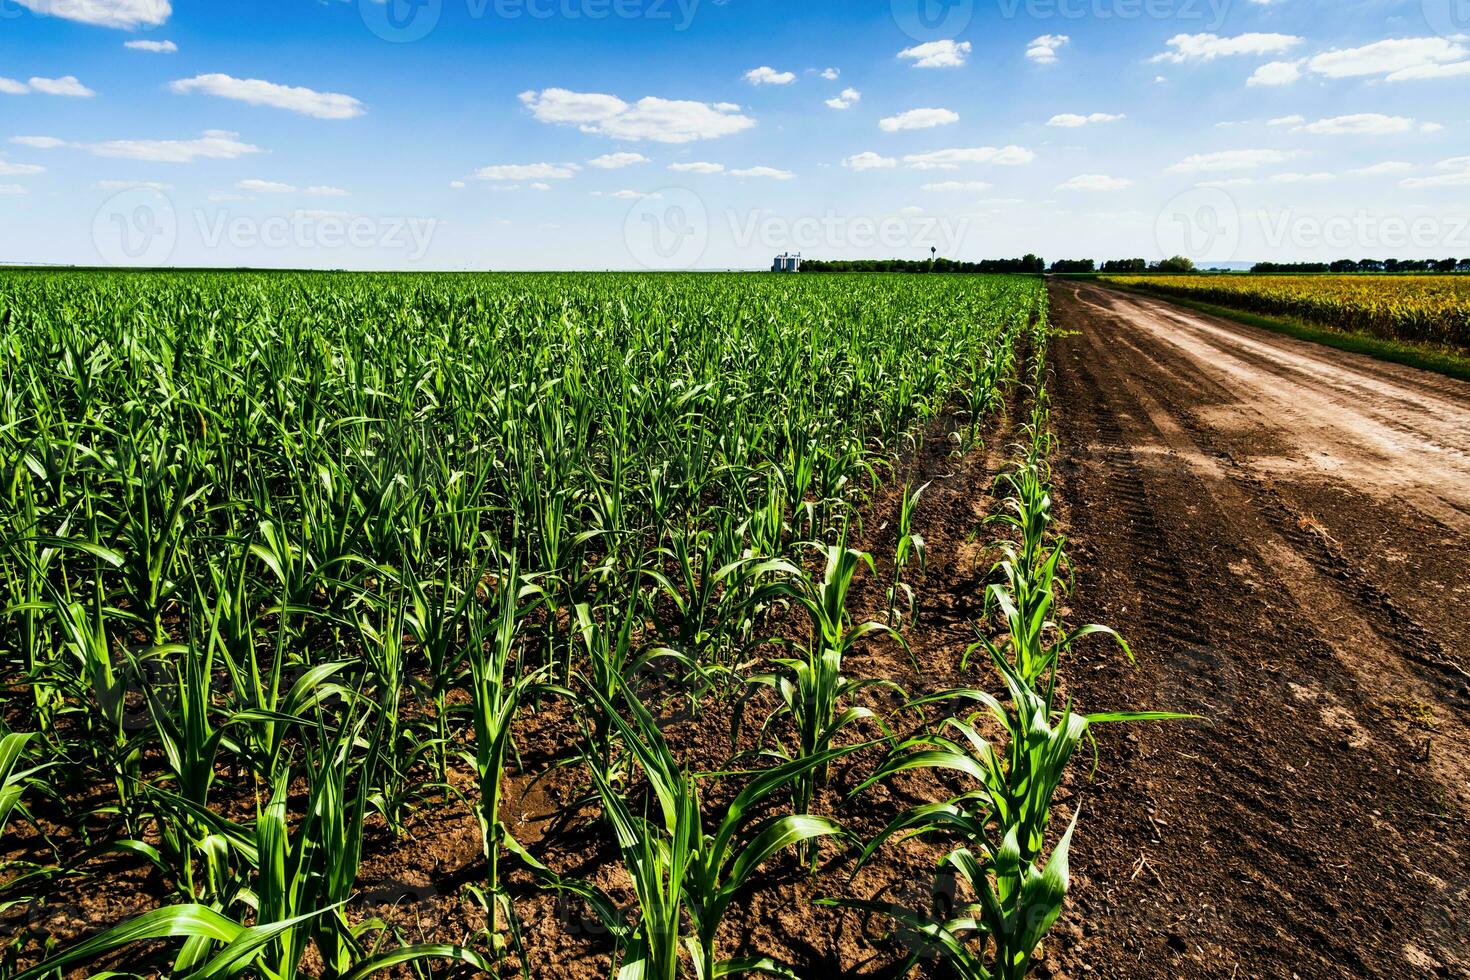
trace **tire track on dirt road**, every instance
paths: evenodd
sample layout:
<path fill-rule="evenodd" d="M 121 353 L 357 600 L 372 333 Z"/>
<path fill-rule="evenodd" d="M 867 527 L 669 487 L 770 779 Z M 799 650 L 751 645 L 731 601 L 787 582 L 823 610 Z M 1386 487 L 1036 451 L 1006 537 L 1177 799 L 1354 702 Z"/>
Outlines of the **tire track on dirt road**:
<path fill-rule="evenodd" d="M 1470 976 L 1466 805 L 1470 802 L 1470 699 L 1463 659 L 1470 645 L 1466 568 L 1470 556 L 1470 386 L 1090 285 L 1055 281 L 1051 287 L 1056 411 L 1059 496 L 1080 576 L 1073 619 L 1120 627 L 1139 657 L 1132 669 L 1102 645 L 1079 651 L 1069 673 L 1083 710 L 1155 708 L 1198 712 L 1206 721 L 1104 733 L 1100 776 L 1077 791 L 1086 815 L 1074 845 L 1075 899 L 1047 963 L 1054 976 L 1214 977 Z"/>

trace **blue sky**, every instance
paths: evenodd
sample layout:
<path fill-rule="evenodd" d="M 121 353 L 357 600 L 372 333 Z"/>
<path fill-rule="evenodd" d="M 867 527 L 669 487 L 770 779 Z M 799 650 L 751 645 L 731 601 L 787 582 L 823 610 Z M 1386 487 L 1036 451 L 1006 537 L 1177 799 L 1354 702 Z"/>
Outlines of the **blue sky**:
<path fill-rule="evenodd" d="M 1033 251 L 1050 258 L 1190 255 L 1203 262 L 1470 253 L 1470 0 L 806 0 L 199 0 L 0 0 L 0 261 L 338 268 L 759 268 L 786 248 L 816 257 L 989 257 Z"/>

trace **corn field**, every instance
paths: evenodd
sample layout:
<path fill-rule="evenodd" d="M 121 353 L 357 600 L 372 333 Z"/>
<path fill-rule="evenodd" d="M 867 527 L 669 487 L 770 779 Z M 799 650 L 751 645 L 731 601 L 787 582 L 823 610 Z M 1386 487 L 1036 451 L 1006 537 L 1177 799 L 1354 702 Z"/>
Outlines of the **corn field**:
<path fill-rule="evenodd" d="M 1075 715 L 1058 682 L 1069 648 L 1105 628 L 1061 625 L 1065 543 L 1051 528 L 1044 288 L 1032 277 L 831 277 L 0 272 L 0 478 L 0 683 L 6 695 L 0 738 L 0 977 L 25 980 L 102 972 L 199 978 L 543 973 L 522 951 L 528 928 L 512 873 L 601 920 L 600 955 L 610 977 L 820 976 L 820 968 L 727 948 L 726 920 L 772 869 L 822 878 L 824 902 L 892 919 L 911 970 L 1020 979 L 1064 906 L 1070 829 L 1051 827 L 1051 797 L 1090 725 L 1169 715 Z M 998 556 L 961 687 L 912 697 L 885 678 L 852 675 L 853 652 L 883 643 L 905 650 L 919 596 L 907 582 L 924 561 L 923 488 L 904 487 L 899 554 L 874 556 L 853 547 L 872 502 L 944 414 L 953 418 L 952 454 L 975 453 L 1009 400 L 1027 407 L 995 520 Z M 455 805 L 474 813 L 481 859 L 461 888 L 480 925 L 450 934 L 417 934 L 354 912 L 363 865 L 376 847 L 414 847 L 413 821 Z M 546 765 L 574 773 L 585 831 L 606 841 L 618 885 L 551 865 L 506 822 L 508 777 L 529 775 L 517 735 L 536 716 L 559 718 L 563 754 Z M 877 903 L 825 869 L 835 859 L 858 865 L 911 835 L 944 841 L 942 874 L 963 884 L 944 912 Z M 858 840 L 829 808 L 836 771 L 854 767 L 857 797 L 903 773 L 935 768 L 971 784 L 898 816 L 879 838 Z M 63 888 L 128 890 L 97 869 L 123 863 L 146 874 L 147 902 L 117 919 L 56 931 L 44 912 Z M 743 747 L 715 772 L 694 768 L 664 722 L 668 712 L 727 713 Z M 870 578 L 886 609 L 859 623 L 850 595 Z"/>
<path fill-rule="evenodd" d="M 1455 275 L 1378 276 L 1368 275 L 1326 276 L 1216 275 L 1212 276 L 1111 276 L 1104 279 L 1126 286 L 1271 316 L 1283 316 L 1334 329 L 1365 334 L 1382 339 L 1419 342 L 1462 351 L 1470 350 L 1470 281 Z"/>

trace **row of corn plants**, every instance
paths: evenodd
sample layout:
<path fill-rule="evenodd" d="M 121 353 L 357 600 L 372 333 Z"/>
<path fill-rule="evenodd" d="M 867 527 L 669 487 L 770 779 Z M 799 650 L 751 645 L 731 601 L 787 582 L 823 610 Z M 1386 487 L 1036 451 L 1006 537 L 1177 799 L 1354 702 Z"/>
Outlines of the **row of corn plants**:
<path fill-rule="evenodd" d="M 892 625 L 851 626 L 842 603 L 863 559 L 843 543 L 896 458 L 943 408 L 992 411 L 1012 350 L 1042 294 L 1036 280 L 978 277 L 961 283 L 882 277 L 815 282 L 730 276 L 368 276 L 31 272 L 0 274 L 0 552 L 1 822 L 0 914 L 7 924 L 0 975 L 35 978 L 144 954 L 145 970 L 179 976 L 347 977 L 444 961 L 495 970 L 515 951 L 518 922 L 504 862 L 532 867 L 546 887 L 574 889 L 515 840 L 502 814 L 518 727 L 542 712 L 568 721 L 566 764 L 578 764 L 630 862 L 645 914 L 618 937 L 617 961 L 666 972 L 677 959 L 709 974 L 724 971 L 712 935 L 732 895 L 776 853 L 835 835 L 811 803 L 832 762 L 875 731 L 847 734 L 870 714 L 840 664 L 851 644 Z M 417 942 L 359 908 L 364 840 L 381 833 L 408 846 L 416 818 L 462 799 L 481 829 L 483 870 L 465 890 L 485 910 L 482 930 Z M 722 824 L 689 807 L 705 777 L 683 770 L 638 709 L 677 696 L 696 709 L 755 685 L 774 691 L 779 707 L 761 751 L 739 762 L 748 804 Z M 102 888 L 119 858 L 151 870 L 147 894 L 125 904 L 144 913 L 76 935 L 58 929 L 70 896 Z M 773 610 L 805 610 L 811 638 L 759 673 Z M 677 787 L 659 818 L 645 793 L 661 785 Z M 579 889 L 612 920 L 628 914 Z M 895 564 L 893 606 L 901 605 L 903 560 Z M 790 820 L 770 822 L 776 795 Z"/>

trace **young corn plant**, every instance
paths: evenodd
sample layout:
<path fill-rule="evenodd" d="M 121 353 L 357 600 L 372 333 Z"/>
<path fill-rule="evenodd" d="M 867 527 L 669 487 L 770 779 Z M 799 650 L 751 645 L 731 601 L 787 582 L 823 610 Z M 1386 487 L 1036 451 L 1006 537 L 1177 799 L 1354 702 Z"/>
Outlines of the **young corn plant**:
<path fill-rule="evenodd" d="M 792 971 L 768 957 L 722 958 L 716 942 L 720 926 L 735 899 L 757 871 L 783 849 L 846 834 L 839 824 L 827 817 L 799 814 L 761 816 L 788 788 L 812 771 L 864 746 L 837 747 L 754 774 L 715 824 L 706 823 L 697 775 L 686 772 L 676 760 L 654 716 L 626 691 L 620 708 L 592 690 L 588 710 L 607 714 L 623 749 L 637 762 L 652 796 L 651 802 L 638 801 L 613 783 L 599 757 L 587 756 L 586 761 L 639 905 L 637 922 L 630 928 L 611 900 L 588 884 L 555 880 L 555 886 L 587 897 L 620 944 L 618 977 L 672 980 L 680 976 L 681 957 L 687 957 L 696 980 L 708 980 L 743 973 L 765 973 L 790 977 Z"/>
<path fill-rule="evenodd" d="M 855 793 L 906 770 L 935 769 L 957 772 L 973 782 L 973 787 L 945 802 L 917 806 L 900 815 L 864 849 L 854 870 L 862 868 L 892 837 L 943 837 L 956 843 L 943 858 L 935 890 L 936 900 L 963 884 L 960 895 L 929 910 L 896 909 L 892 905 L 843 899 L 831 903 L 889 915 L 917 940 L 912 960 L 936 953 L 961 976 L 978 980 L 1023 980 L 1041 942 L 1062 911 L 1068 887 L 1068 853 L 1076 816 L 1044 862 L 1045 841 L 1052 814 L 1052 800 L 1075 750 L 1094 724 L 1176 719 L 1183 716 L 1154 712 L 1078 715 L 1067 706 L 1056 713 L 999 652 L 992 649 L 992 663 L 1003 678 L 1009 698 L 1004 702 L 979 689 L 946 692 L 914 701 L 908 707 L 916 710 L 938 704 L 979 702 L 991 725 L 982 727 L 972 718 L 948 717 L 935 732 L 908 739 L 896 747 L 877 771 Z M 999 743 L 983 733 L 989 726 L 1002 733 Z"/>
<path fill-rule="evenodd" d="M 924 537 L 913 532 L 913 518 L 919 498 L 931 484 L 927 483 L 915 490 L 910 483 L 904 485 L 898 527 L 898 537 L 893 560 L 893 578 L 888 590 L 888 614 L 887 625 L 897 628 L 900 619 L 898 608 L 900 591 L 904 595 L 911 617 L 914 609 L 915 599 L 912 587 L 903 581 L 903 575 L 910 563 L 916 561 L 920 570 L 924 569 L 926 562 L 926 547 Z"/>
<path fill-rule="evenodd" d="M 775 660 L 778 670 L 753 676 L 749 683 L 775 691 L 779 704 L 762 726 L 763 737 L 777 721 L 788 720 L 795 737 L 785 745 L 772 741 L 764 753 L 790 764 L 819 759 L 792 780 L 793 808 L 797 814 L 809 814 L 818 789 L 828 782 L 828 752 L 841 732 L 862 721 L 871 721 L 886 733 L 886 725 L 872 709 L 852 702 L 863 689 L 881 687 L 902 693 L 898 686 L 886 680 L 849 678 L 842 674 L 843 657 L 858 643 L 871 635 L 886 635 L 908 650 L 902 636 L 888 626 L 872 621 L 853 626 L 847 607 L 848 594 L 859 568 L 865 565 L 873 571 L 872 557 L 844 545 L 816 546 L 826 559 L 823 579 L 817 584 L 792 566 L 792 577 L 767 587 L 769 595 L 788 597 L 808 613 L 812 633 L 802 656 Z M 742 723 L 745 700 L 735 710 L 732 727 L 736 732 Z M 816 848 L 811 846 L 802 848 L 809 862 L 816 862 Z"/>

